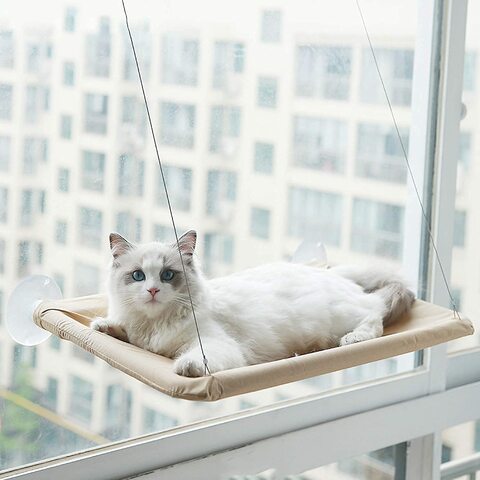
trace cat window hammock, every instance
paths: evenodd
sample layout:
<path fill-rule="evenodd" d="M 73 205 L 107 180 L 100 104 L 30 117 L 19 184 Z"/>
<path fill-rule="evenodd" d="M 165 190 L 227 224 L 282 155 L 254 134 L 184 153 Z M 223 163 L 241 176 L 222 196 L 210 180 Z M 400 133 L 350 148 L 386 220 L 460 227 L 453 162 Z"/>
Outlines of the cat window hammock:
<path fill-rule="evenodd" d="M 183 377 L 174 373 L 172 360 L 139 348 L 110 336 L 91 329 L 89 325 L 94 317 L 106 315 L 107 299 L 103 294 L 80 298 L 41 302 L 34 313 L 34 320 L 37 325 L 57 336 L 72 342 L 105 361 L 114 367 L 161 392 L 170 396 L 189 400 L 212 401 L 276 386 L 411 352 L 429 347 L 473 333 L 472 324 L 467 320 L 456 317 L 451 310 L 418 300 L 414 304 L 413 309 L 401 320 L 386 328 L 382 337 L 353 344 L 261 364 L 227 370 L 196 378 Z"/>
<path fill-rule="evenodd" d="M 98 316 L 105 316 L 107 309 L 107 300 L 105 296 L 99 295 L 73 299 L 55 300 L 61 297 L 58 288 L 52 280 L 42 276 L 29 277 L 17 286 L 10 299 L 7 311 L 7 328 L 14 339 L 25 345 L 36 345 L 52 334 L 70 341 L 145 384 L 173 397 L 191 400 L 212 401 L 276 386 L 416 351 L 474 333 L 471 321 L 461 318 L 458 313 L 430 230 L 428 231 L 453 307 L 453 311 L 419 300 L 414 303 L 412 310 L 401 319 L 386 328 L 382 337 L 353 344 L 270 362 L 222 371 L 196 378 L 183 377 L 173 373 L 172 360 L 150 352 L 90 328 L 91 321 Z M 429 224 L 409 163 L 408 158 L 393 112 L 358 0 L 355 0 L 397 134 L 425 221 Z M 134 44 L 128 22 L 128 15 L 122 0 L 126 24 L 136 65 L 150 127 L 164 186 L 174 232 L 178 244 L 178 237 L 163 171 Z M 191 301 L 192 313 L 196 324 L 195 310 Z M 207 360 L 202 348 L 205 364 Z M 196 325 L 201 347 L 200 334 Z"/>

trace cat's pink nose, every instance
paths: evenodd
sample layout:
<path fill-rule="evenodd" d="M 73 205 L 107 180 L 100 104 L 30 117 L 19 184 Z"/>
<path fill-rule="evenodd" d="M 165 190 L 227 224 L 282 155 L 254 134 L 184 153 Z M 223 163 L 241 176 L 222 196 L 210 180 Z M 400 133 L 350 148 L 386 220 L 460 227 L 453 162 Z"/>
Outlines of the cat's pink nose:
<path fill-rule="evenodd" d="M 159 289 L 158 289 L 154 287 L 151 288 L 146 290 L 152 295 L 152 299 L 156 294 L 157 292 L 158 294 Z"/>

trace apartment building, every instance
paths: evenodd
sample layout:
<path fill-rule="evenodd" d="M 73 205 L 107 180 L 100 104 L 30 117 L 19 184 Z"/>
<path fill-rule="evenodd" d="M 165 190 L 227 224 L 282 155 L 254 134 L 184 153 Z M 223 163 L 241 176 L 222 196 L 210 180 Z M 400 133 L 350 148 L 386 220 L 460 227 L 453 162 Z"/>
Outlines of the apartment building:
<path fill-rule="evenodd" d="M 161 10 L 163 16 L 134 15 L 132 28 L 175 218 L 180 231 L 191 227 L 199 231 L 199 257 L 208 275 L 216 276 L 269 261 L 288 260 L 301 240 L 319 240 L 326 245 L 329 256 L 335 262 L 387 262 L 400 267 L 403 253 L 407 168 L 367 43 L 358 25 L 340 32 L 309 18 L 307 1 L 301 18 L 279 1 L 246 6 L 240 20 L 218 3 L 219 19 L 195 21 L 196 8 L 188 2 L 193 11 L 180 20 L 174 6 Z M 66 296 L 80 296 L 104 291 L 109 231 L 117 231 L 134 241 L 174 241 L 170 218 L 129 42 L 120 13 L 110 4 L 89 13 L 81 2 L 61 3 L 61 14 L 35 28 L 25 24 L 21 29 L 0 17 L 0 300 L 2 304 L 17 280 L 35 272 L 53 276 Z M 36 348 L 14 347 L 0 321 L 0 385 L 16 386 L 26 364 L 42 404 L 87 431 L 113 441 L 235 411 L 414 368 L 413 354 L 208 405 L 170 399 L 129 378 L 72 345 L 54 338 Z M 458 206 L 455 221 L 454 293 L 459 307 L 477 313 L 478 276 L 465 275 L 464 252 L 474 248 L 474 229 L 469 226 L 479 203 L 469 184 L 478 171 L 473 158 L 480 134 L 474 108 L 464 121 L 459 161 Z M 390 36 L 380 22 L 374 28 L 377 57 L 397 119 L 404 147 L 408 149 L 415 34 L 413 21 L 401 26 L 405 31 Z M 479 40 L 474 38 L 465 63 L 464 93 L 474 99 L 479 85 L 476 68 Z M 76 437 L 57 449 L 83 446 Z M 85 436 L 85 446 L 100 442 L 99 437 Z"/>

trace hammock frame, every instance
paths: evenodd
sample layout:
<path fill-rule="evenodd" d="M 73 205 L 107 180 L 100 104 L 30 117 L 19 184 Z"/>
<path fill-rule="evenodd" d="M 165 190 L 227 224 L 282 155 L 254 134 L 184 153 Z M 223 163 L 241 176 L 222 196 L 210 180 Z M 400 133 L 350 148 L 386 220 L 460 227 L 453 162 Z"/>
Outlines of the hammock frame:
<path fill-rule="evenodd" d="M 118 369 L 149 386 L 172 397 L 200 401 L 214 401 L 242 394 L 269 388 L 419 350 L 474 333 L 473 325 L 468 319 L 456 317 L 451 310 L 418 300 L 414 304 L 411 312 L 398 321 L 386 328 L 382 337 L 353 344 L 261 364 L 227 370 L 196 378 L 183 377 L 173 372 L 173 360 L 145 350 L 89 328 L 91 321 L 97 316 L 105 316 L 107 309 L 107 299 L 105 295 L 95 295 L 86 297 L 42 302 L 34 312 L 34 322 L 42 328 L 61 338 L 72 342 Z"/>

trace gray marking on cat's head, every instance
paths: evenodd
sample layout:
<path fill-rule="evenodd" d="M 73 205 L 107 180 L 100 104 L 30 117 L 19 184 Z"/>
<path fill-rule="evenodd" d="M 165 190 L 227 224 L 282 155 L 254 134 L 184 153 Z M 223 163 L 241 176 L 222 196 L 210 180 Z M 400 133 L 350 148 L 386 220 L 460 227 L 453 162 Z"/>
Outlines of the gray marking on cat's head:
<path fill-rule="evenodd" d="M 193 255 L 196 242 L 196 232 L 188 231 L 179 238 L 178 244 L 166 244 L 157 242 L 135 245 L 117 234 L 111 234 L 110 238 L 113 260 L 110 276 L 109 287 L 111 300 L 125 308 L 133 309 L 132 314 L 141 313 L 150 318 L 159 318 L 165 312 L 180 308 L 188 308 L 189 303 L 183 266 L 187 275 L 192 297 L 202 290 L 201 279 L 201 274 L 197 269 Z M 174 276 L 171 281 L 162 281 L 161 275 L 166 269 L 174 271 Z M 141 270 L 145 276 L 144 280 L 136 281 L 133 277 L 134 270 Z M 152 288 L 159 289 L 153 298 L 149 292 Z M 183 265 L 180 258 L 179 251 L 182 253 Z"/>

